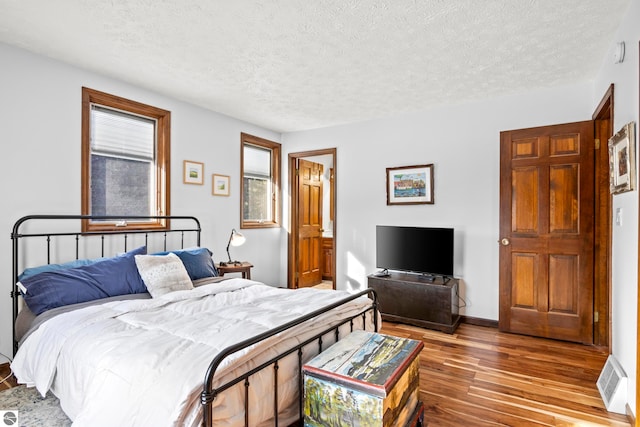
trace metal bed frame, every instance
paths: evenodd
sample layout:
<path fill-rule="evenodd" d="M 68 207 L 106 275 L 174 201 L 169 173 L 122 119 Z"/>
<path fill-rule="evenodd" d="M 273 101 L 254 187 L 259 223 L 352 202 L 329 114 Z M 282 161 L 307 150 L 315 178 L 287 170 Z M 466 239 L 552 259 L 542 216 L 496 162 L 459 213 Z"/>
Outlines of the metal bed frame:
<path fill-rule="evenodd" d="M 273 368 L 274 388 L 273 398 L 274 425 L 278 427 L 278 379 L 279 361 L 292 354 L 297 354 L 298 366 L 299 419 L 303 420 L 303 379 L 301 373 L 304 351 L 311 351 L 313 356 L 323 351 L 323 342 L 326 337 L 332 335 L 337 342 L 340 338 L 340 328 L 344 326 L 353 332 L 355 325 L 354 320 L 362 318 L 363 328 L 368 315 L 372 317 L 375 332 L 379 329 L 378 318 L 379 318 L 377 297 L 374 290 L 367 289 L 275 328 L 224 349 L 213 358 L 205 375 L 200 399 L 203 411 L 203 425 L 209 427 L 213 426 L 213 402 L 219 394 L 237 384 L 243 383 L 245 388 L 244 398 L 245 426 L 249 426 L 249 392 L 251 385 L 250 378 L 260 371 Z M 199 220 L 192 216 L 101 216 L 79 215 L 27 215 L 15 222 L 11 235 L 13 245 L 12 256 L 12 282 L 14 355 L 17 350 L 18 344 L 16 340 L 15 325 L 19 309 L 19 290 L 16 285 L 21 268 L 26 268 L 20 265 L 20 241 L 27 238 L 46 238 L 46 264 L 51 263 L 52 240 L 64 236 L 72 236 L 75 242 L 75 260 L 80 257 L 80 242 L 88 238 L 100 239 L 101 256 L 105 256 L 105 241 L 113 235 L 117 239 L 123 238 L 123 249 L 126 253 L 128 237 L 132 235 L 143 235 L 145 245 L 153 238 L 156 244 L 159 237 L 162 241 L 162 250 L 167 250 L 167 236 L 179 235 L 180 241 L 180 248 L 184 248 L 185 235 L 195 234 L 195 246 L 200 246 L 201 229 Z M 288 349 L 258 366 L 223 384 L 213 386 L 217 369 L 227 357 L 254 344 L 301 324 L 364 295 L 368 295 L 372 303 L 361 312 L 342 320 L 341 322 Z M 128 220 L 151 220 L 153 219 L 166 220 L 168 224 L 166 229 L 130 230 L 126 228 L 106 231 L 84 232 L 78 231 L 22 232 L 20 227 L 25 227 L 25 223 L 44 221 L 75 220 L 75 224 L 83 220 L 95 220 L 119 223 Z M 173 228 L 174 222 L 189 222 L 193 225 Z"/>

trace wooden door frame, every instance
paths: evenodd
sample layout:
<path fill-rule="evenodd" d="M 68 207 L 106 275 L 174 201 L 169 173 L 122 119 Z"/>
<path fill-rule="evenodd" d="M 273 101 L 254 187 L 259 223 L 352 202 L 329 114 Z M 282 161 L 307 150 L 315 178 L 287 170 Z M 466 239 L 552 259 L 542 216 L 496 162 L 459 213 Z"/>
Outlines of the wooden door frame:
<path fill-rule="evenodd" d="M 288 242 L 287 261 L 288 265 L 287 282 L 287 288 L 297 288 L 296 276 L 297 272 L 297 255 L 298 205 L 298 188 L 295 174 L 296 170 L 296 163 L 298 159 L 302 158 L 326 155 L 331 155 L 333 164 L 334 182 L 333 191 L 330 191 L 330 198 L 334 202 L 330 203 L 331 217 L 334 218 L 332 225 L 333 240 L 332 255 L 332 265 L 336 266 L 336 226 L 337 222 L 336 211 L 336 187 L 337 161 L 336 157 L 337 152 L 337 148 L 322 149 L 288 154 L 288 164 L 289 176 L 288 180 L 289 190 L 289 220 L 290 226 L 288 236 Z M 333 281 L 332 286 L 336 290 L 336 276 L 334 267 Z"/>
<path fill-rule="evenodd" d="M 594 157 L 594 177 L 596 181 L 594 187 L 595 218 L 594 225 L 594 267 L 593 312 L 598 314 L 598 322 L 593 322 L 593 344 L 611 353 L 612 330 L 611 325 L 611 263 L 612 241 L 612 200 L 609 188 L 609 169 L 608 140 L 613 134 L 614 112 L 614 85 L 611 83 L 594 112 L 592 116 L 594 127 L 594 139 L 600 140 L 600 146 Z M 640 394 L 636 405 L 640 408 Z M 640 326 L 637 340 L 640 342 Z M 640 370 L 640 357 L 637 362 Z M 640 388 L 640 378 L 637 384 Z M 638 323 L 640 325 L 640 313 Z"/>
<path fill-rule="evenodd" d="M 611 83 L 592 116 L 594 123 L 594 138 L 600 141 L 600 147 L 596 152 L 594 163 L 595 193 L 594 266 L 594 314 L 598 313 L 598 322 L 594 322 L 594 345 L 604 347 L 609 353 L 611 349 L 611 263 L 612 241 L 612 200 L 609 187 L 609 167 L 608 140 L 613 134 L 614 112 L 614 85 Z"/>

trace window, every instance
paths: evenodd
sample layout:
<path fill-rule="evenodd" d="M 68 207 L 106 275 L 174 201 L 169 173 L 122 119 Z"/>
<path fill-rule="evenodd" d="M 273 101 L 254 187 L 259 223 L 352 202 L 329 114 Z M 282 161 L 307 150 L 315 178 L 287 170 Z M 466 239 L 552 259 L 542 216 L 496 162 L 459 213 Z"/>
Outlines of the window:
<path fill-rule="evenodd" d="M 250 135 L 242 133 L 241 138 L 241 228 L 257 228 L 278 227 L 280 220 L 280 144 Z"/>
<path fill-rule="evenodd" d="M 169 206 L 170 112 L 83 87 L 82 94 L 82 214 L 98 216 L 169 216 Z M 166 228 L 166 221 L 161 219 L 127 221 L 126 227 L 134 229 Z M 83 231 L 108 230 L 117 227 L 112 221 L 83 221 Z M 123 224 L 117 224 L 120 230 Z"/>

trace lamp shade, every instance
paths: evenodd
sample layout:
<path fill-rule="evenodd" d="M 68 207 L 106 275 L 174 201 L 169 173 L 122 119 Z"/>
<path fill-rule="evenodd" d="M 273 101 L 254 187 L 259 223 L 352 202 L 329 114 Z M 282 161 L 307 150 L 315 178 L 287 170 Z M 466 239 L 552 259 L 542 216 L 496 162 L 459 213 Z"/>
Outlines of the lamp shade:
<path fill-rule="evenodd" d="M 230 244 L 235 247 L 243 245 L 245 243 L 246 239 L 244 235 L 234 230 L 233 228 L 231 236 Z"/>
<path fill-rule="evenodd" d="M 245 243 L 246 239 L 244 235 L 238 232 L 234 229 L 232 229 L 226 249 L 229 261 L 228 263 L 238 264 L 238 261 L 232 261 L 229 250 L 230 246 L 234 246 L 235 247 L 240 246 Z"/>

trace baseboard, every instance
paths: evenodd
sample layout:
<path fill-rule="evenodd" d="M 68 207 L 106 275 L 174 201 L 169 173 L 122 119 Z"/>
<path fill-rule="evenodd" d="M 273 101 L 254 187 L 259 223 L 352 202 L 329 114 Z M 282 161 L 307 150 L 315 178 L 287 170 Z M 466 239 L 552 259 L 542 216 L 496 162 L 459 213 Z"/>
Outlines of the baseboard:
<path fill-rule="evenodd" d="M 461 318 L 461 323 L 464 323 L 479 326 L 487 327 L 498 328 L 498 320 L 493 320 L 473 317 L 462 315 Z"/>

